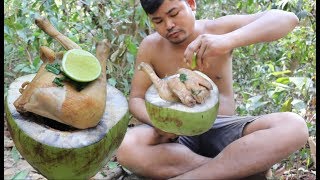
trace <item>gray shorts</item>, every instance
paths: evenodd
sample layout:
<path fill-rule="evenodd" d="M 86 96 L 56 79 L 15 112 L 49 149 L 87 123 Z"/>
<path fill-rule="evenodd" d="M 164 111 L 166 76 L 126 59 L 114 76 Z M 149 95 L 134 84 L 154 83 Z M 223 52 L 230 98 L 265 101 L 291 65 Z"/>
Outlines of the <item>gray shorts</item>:
<path fill-rule="evenodd" d="M 192 136 L 179 136 L 178 143 L 182 144 L 186 146 L 194 152 L 200 155 L 208 157 L 214 157 L 220 153 L 227 145 L 243 136 L 242 133 L 245 125 L 250 122 L 256 120 L 260 116 L 242 116 L 244 117 L 236 116 L 224 116 L 218 115 L 218 116 L 211 129 L 204 133 L 200 135 Z"/>

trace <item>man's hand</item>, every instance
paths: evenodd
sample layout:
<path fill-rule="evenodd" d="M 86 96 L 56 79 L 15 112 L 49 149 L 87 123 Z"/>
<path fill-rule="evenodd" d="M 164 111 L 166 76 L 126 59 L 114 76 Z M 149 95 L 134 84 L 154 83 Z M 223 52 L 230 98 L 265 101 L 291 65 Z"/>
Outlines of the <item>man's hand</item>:
<path fill-rule="evenodd" d="M 201 69 L 205 66 L 208 66 L 208 62 L 204 62 L 205 59 L 209 57 L 222 55 L 227 53 L 231 51 L 232 49 L 232 42 L 228 37 L 227 35 L 220 35 L 204 34 L 199 36 L 193 41 L 189 44 L 184 53 L 184 61 L 191 66 L 193 54 L 196 53 L 197 66 Z"/>
<path fill-rule="evenodd" d="M 160 143 L 164 143 L 173 142 L 178 136 L 178 135 L 170 133 L 165 132 L 155 127 L 154 128 L 155 130 L 158 135 L 158 136 Z"/>

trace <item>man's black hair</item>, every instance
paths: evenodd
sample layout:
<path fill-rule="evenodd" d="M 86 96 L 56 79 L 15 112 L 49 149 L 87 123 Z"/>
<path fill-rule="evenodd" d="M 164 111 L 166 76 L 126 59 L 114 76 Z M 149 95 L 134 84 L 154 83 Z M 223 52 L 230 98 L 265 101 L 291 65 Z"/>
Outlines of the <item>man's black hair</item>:
<path fill-rule="evenodd" d="M 162 4 L 164 0 L 140 0 L 140 2 L 144 10 L 147 14 L 153 14 Z"/>

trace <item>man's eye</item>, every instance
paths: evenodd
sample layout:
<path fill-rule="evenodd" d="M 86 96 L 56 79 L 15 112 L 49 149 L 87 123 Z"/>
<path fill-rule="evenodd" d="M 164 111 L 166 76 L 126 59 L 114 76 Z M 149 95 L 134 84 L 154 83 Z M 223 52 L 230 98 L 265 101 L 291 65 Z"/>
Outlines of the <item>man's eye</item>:
<path fill-rule="evenodd" d="M 163 21 L 161 20 L 157 21 L 154 21 L 155 24 L 159 24 Z"/>
<path fill-rule="evenodd" d="M 171 17 L 173 17 L 179 14 L 179 11 L 175 12 L 177 13 L 173 13 L 172 12 Z"/>

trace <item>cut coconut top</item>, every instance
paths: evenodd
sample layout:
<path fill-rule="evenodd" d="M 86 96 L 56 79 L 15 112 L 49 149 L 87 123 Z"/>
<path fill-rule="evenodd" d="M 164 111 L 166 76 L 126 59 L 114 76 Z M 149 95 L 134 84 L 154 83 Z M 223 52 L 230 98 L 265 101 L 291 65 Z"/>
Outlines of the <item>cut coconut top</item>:
<path fill-rule="evenodd" d="M 14 101 L 20 96 L 19 89 L 22 83 L 26 81 L 30 81 L 34 78 L 35 74 L 31 74 L 18 78 L 10 85 L 7 98 L 8 106 L 14 120 L 20 128 L 29 136 L 37 141 L 50 146 L 61 148 L 78 148 L 90 145 L 95 143 L 104 138 L 111 128 L 117 124 L 124 116 L 128 111 L 128 105 L 126 99 L 121 92 L 112 86 L 107 84 L 107 100 L 105 112 L 100 122 L 96 127 L 82 130 L 66 131 L 61 131 L 54 129 L 46 127 L 44 125 L 33 122 L 32 116 L 23 116 L 17 112 L 13 104 Z"/>
<path fill-rule="evenodd" d="M 158 93 L 154 85 L 151 85 L 148 89 L 145 96 L 145 100 L 148 102 L 160 107 L 168 108 L 187 112 L 200 112 L 205 111 L 211 108 L 218 103 L 219 98 L 219 94 L 218 89 L 214 82 L 207 76 L 201 72 L 199 71 L 194 71 L 206 79 L 211 83 L 213 88 L 210 92 L 210 96 L 206 99 L 204 103 L 200 104 L 197 104 L 192 107 L 189 107 L 185 105 L 180 102 L 173 102 L 167 101 L 161 98 Z M 169 79 L 178 76 L 179 78 L 179 73 L 175 75 L 169 76 L 164 79 Z"/>

